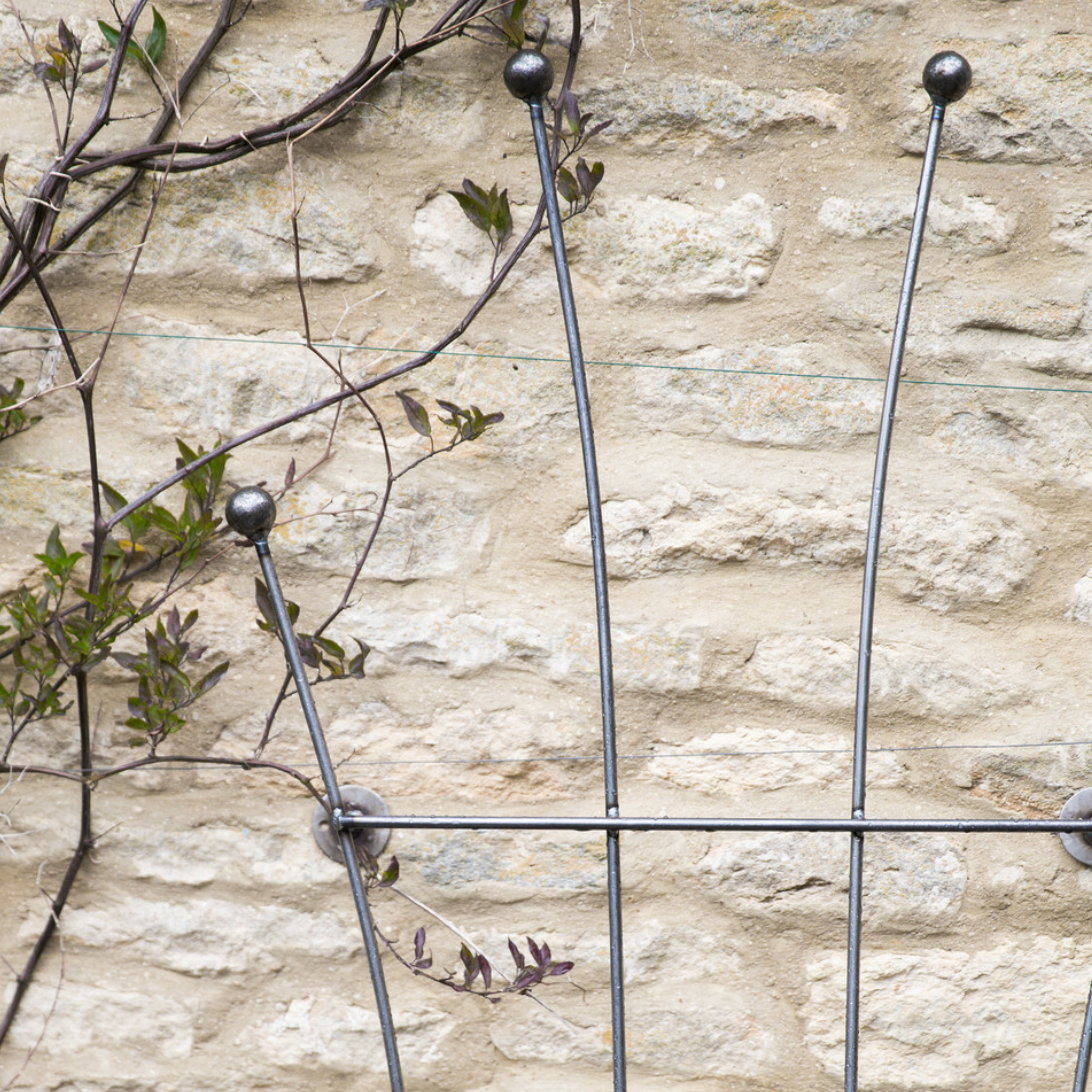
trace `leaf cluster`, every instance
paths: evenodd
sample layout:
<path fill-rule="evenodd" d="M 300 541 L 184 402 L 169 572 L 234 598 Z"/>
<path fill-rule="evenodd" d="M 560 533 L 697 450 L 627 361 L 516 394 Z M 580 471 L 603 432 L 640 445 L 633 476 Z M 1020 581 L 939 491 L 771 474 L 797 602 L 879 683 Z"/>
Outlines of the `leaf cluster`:
<path fill-rule="evenodd" d="M 528 994 L 532 989 L 548 980 L 568 974 L 574 967 L 573 961 L 554 961 L 548 943 L 537 944 L 532 937 L 526 937 L 527 947 L 526 953 L 509 937 L 508 947 L 514 966 L 514 973 L 506 984 L 494 985 L 494 969 L 484 953 L 473 951 L 465 942 L 461 945 L 459 953 L 460 966 L 455 970 L 444 969 L 437 973 L 432 973 L 433 961 L 431 952 L 426 952 L 427 938 L 426 928 L 422 926 L 416 932 L 414 940 L 414 954 L 412 959 L 406 959 L 390 946 L 400 960 L 415 973 L 444 985 L 458 993 L 473 993 L 497 1004 L 505 994 Z"/>
<path fill-rule="evenodd" d="M 131 39 L 126 45 L 126 54 L 137 60 L 147 72 L 151 72 L 162 56 L 167 43 L 167 25 L 161 13 L 153 6 L 152 10 L 153 25 L 141 44 Z M 116 50 L 120 41 L 122 31 L 99 19 L 98 24 L 100 30 L 110 47 Z"/>
<path fill-rule="evenodd" d="M 438 415 L 439 422 L 455 431 L 448 445 L 449 449 L 461 443 L 476 440 L 494 425 L 504 420 L 504 413 L 500 411 L 485 414 L 474 404 L 466 409 L 446 400 L 437 400 L 437 404 L 447 416 Z M 397 391 L 396 394 L 402 405 L 409 423 L 416 432 L 434 442 L 432 423 L 427 410 L 416 400 L 405 391 Z"/>
<path fill-rule="evenodd" d="M 485 35 L 487 39 L 495 42 L 499 41 L 509 48 L 516 50 L 523 48 L 528 39 L 528 0 L 509 0 L 497 6 L 490 5 L 490 10 L 483 17 L 483 21 L 470 27 L 473 31 Z M 548 20 L 540 16 L 534 16 L 535 32 L 533 37 L 540 42 L 544 40 L 548 27 Z"/>
<path fill-rule="evenodd" d="M 57 40 L 46 43 L 44 49 L 47 58 L 43 60 L 36 58 L 31 62 L 34 75 L 43 82 L 59 84 L 68 96 L 74 95 L 80 76 L 95 71 L 106 64 L 106 59 L 102 58 L 82 65 L 82 39 L 73 33 L 62 19 L 58 21 Z"/>
<path fill-rule="evenodd" d="M 342 645 L 318 633 L 294 633 L 294 634 L 301 661 L 305 666 L 318 672 L 315 682 L 346 678 L 363 679 L 365 675 L 364 663 L 371 650 L 369 645 L 357 638 L 352 638 L 359 651 L 350 656 Z M 275 636 L 283 643 L 283 638 L 278 625 L 273 601 L 265 584 L 260 578 L 255 578 L 255 599 L 261 616 L 256 622 L 260 629 Z M 294 629 L 300 614 L 299 603 L 286 599 L 285 603 L 290 623 Z"/>
<path fill-rule="evenodd" d="M 29 416 L 23 408 L 9 408 L 17 405 L 22 399 L 25 384 L 23 378 L 16 378 L 9 389 L 0 384 L 0 441 L 27 430 L 41 420 L 41 416 Z"/>
<path fill-rule="evenodd" d="M 107 546 L 107 559 L 127 569 L 139 556 L 148 568 L 169 556 L 175 559 L 178 574 L 192 566 L 202 550 L 220 529 L 222 518 L 216 514 L 217 499 L 229 455 L 221 454 L 181 480 L 184 498 L 181 510 L 175 513 L 162 504 L 152 503 L 142 506 L 123 518 L 120 523 L 127 533 L 127 538 L 111 539 Z M 196 462 L 207 452 L 200 445 L 196 451 L 180 440 L 175 440 L 180 454 L 175 466 L 179 469 Z M 128 501 L 120 491 L 104 482 L 101 486 L 104 497 L 113 512 L 117 513 L 128 506 Z"/>
<path fill-rule="evenodd" d="M 177 607 L 173 607 L 165 616 L 158 617 L 154 630 L 145 630 L 145 650 L 139 654 L 116 652 L 112 658 L 120 665 L 137 676 L 137 694 L 128 699 L 129 718 L 124 723 L 135 733 L 129 743 L 134 747 L 147 743 L 153 756 L 164 738 L 179 731 L 187 723 L 181 712 L 222 681 L 230 665 L 225 661 L 195 680 L 187 670 L 187 665 L 199 661 L 207 650 L 207 646 L 194 646 L 186 636 L 198 620 L 198 611 L 192 610 L 182 619 Z"/>
<path fill-rule="evenodd" d="M 468 178 L 463 178 L 463 192 L 447 191 L 455 198 L 466 216 L 474 226 L 487 235 L 494 250 L 493 270 L 495 274 L 496 262 L 513 232 L 513 223 L 507 189 L 498 192 L 497 184 L 493 185 L 488 192 Z"/>

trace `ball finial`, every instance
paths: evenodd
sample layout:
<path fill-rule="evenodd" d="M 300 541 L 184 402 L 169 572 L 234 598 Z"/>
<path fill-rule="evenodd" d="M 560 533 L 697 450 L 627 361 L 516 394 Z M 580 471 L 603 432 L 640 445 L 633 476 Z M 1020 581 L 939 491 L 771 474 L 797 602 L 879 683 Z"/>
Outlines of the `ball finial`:
<path fill-rule="evenodd" d="M 544 97 L 552 87 L 554 76 L 552 63 L 541 53 L 536 50 L 519 50 L 510 57 L 504 69 L 504 78 L 507 88 L 516 97 L 524 101 Z"/>
<path fill-rule="evenodd" d="M 234 531 L 252 540 L 264 539 L 275 523 L 276 517 L 276 505 L 271 495 L 260 487 L 247 487 L 237 491 L 229 498 L 225 510 L 225 515 L 228 523 Z"/>
<path fill-rule="evenodd" d="M 935 104 L 945 106 L 962 98 L 970 88 L 972 81 L 972 69 L 967 60 L 955 51 L 943 51 L 930 58 L 923 71 L 923 85 Z"/>

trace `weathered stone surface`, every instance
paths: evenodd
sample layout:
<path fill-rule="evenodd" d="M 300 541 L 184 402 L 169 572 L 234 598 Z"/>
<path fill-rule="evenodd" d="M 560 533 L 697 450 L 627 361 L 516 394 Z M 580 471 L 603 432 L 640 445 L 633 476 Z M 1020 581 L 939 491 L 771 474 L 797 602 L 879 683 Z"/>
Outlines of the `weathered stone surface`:
<path fill-rule="evenodd" d="M 491 533 L 489 505 L 483 496 L 476 501 L 468 492 L 461 493 L 458 504 L 452 504 L 450 495 L 433 493 L 414 486 L 411 479 L 394 493 L 379 534 L 369 555 L 366 570 L 367 579 L 405 580 L 450 577 L 456 573 L 471 574 L 480 564 Z M 364 483 L 331 496 L 328 485 L 306 482 L 285 496 L 278 506 L 278 520 L 282 522 L 271 537 L 278 549 L 319 566 L 361 555 L 372 531 L 378 506 L 376 491 Z"/>
<path fill-rule="evenodd" d="M 49 531 L 55 525 L 65 528 L 77 526 L 88 518 L 89 484 L 84 474 L 43 467 L 8 465 L 0 466 L 0 519 L 5 520 L 8 526 L 31 526 L 42 532 L 42 548 Z M 71 551 L 80 547 L 69 531 L 64 537 L 66 548 Z"/>
<path fill-rule="evenodd" d="M 54 983 L 44 982 L 30 986 L 19 1017 L 11 1029 L 11 1044 L 23 1052 L 34 1046 L 45 1028 L 39 1049 L 47 1055 L 61 1059 L 79 1052 L 82 1072 L 90 1076 L 113 1072 L 118 1050 L 139 1050 L 158 1067 L 165 1062 L 175 1064 L 189 1057 L 193 1049 L 195 1020 L 199 1007 L 197 1002 L 123 990 L 116 987 L 105 988 L 69 981 L 58 994 Z"/>
<path fill-rule="evenodd" d="M 866 529 L 865 496 L 814 476 L 808 488 L 779 487 L 775 491 L 670 485 L 647 501 L 608 501 L 604 506 L 605 539 L 612 575 L 633 578 L 649 577 L 659 573 L 693 571 L 723 562 L 759 561 L 784 565 L 858 566 L 863 562 Z M 995 508 L 985 511 L 982 497 L 973 508 L 925 497 L 935 506 L 912 511 L 890 505 L 883 540 L 884 573 L 892 573 L 901 594 L 941 611 L 958 602 L 998 601 L 1028 580 L 1034 565 L 1033 520 L 1010 497 L 998 496 Z M 589 527 L 586 515 L 566 531 L 562 544 L 570 560 L 590 565 Z"/>
<path fill-rule="evenodd" d="M 742 834 L 719 840 L 699 864 L 705 884 L 735 912 L 754 918 L 775 918 L 787 926 L 806 927 L 808 919 L 839 918 L 845 915 L 849 864 L 848 835 L 804 834 Z M 934 932 L 947 929 L 957 921 L 968 875 L 960 853 L 943 837 L 922 835 L 874 836 L 865 841 L 865 888 L 868 892 L 866 917 L 870 928 L 901 931 Z"/>
<path fill-rule="evenodd" d="M 400 835 L 400 852 L 413 861 L 416 874 L 433 887 L 452 889 L 471 889 L 505 902 L 526 898 L 531 892 L 558 895 L 580 891 L 598 891 L 605 887 L 605 851 L 601 839 L 583 836 L 554 840 L 548 836 L 529 837 L 497 832 L 470 832 L 456 831 L 426 837 L 408 833 Z"/>
<path fill-rule="evenodd" d="M 1066 617 L 1074 621 L 1088 625 L 1092 625 L 1092 569 L 1074 584 L 1070 598 Z"/>
<path fill-rule="evenodd" d="M 427 200 L 415 215 L 410 236 L 410 258 L 414 265 L 435 275 L 448 288 L 466 297 L 478 297 L 489 283 L 494 261 L 494 248 L 486 235 L 469 221 L 454 198 L 446 192 Z M 516 269 L 505 282 L 508 292 L 517 284 L 525 291 L 535 291 L 527 284 L 529 260 Z M 531 211 L 513 205 L 514 232 L 516 239 L 530 225 Z M 536 280 L 532 283 L 541 291 L 547 288 L 548 282 Z"/>
<path fill-rule="evenodd" d="M 734 142 L 750 135 L 777 129 L 794 129 L 808 125 L 843 130 L 849 119 L 839 97 L 819 89 L 770 91 L 744 88 L 727 80 L 713 80 L 695 76 L 687 79 L 649 80 L 596 88 L 581 97 L 581 109 L 593 112 L 593 121 L 612 120 L 603 137 L 642 136 L 675 142 L 699 133 Z"/>
<path fill-rule="evenodd" d="M 235 823 L 205 822 L 191 829 L 163 830 L 157 825 L 126 823 L 103 842 L 102 857 L 125 876 L 162 881 L 173 886 L 198 888 L 219 882 L 271 885 L 279 890 L 337 887 L 344 881 L 344 870 L 317 850 L 309 830 L 314 806 L 302 799 L 282 807 L 291 816 L 268 829 L 259 829 L 253 820 L 242 830 Z"/>
<path fill-rule="evenodd" d="M 836 374 L 842 370 L 831 361 L 815 360 L 810 349 L 761 345 L 741 350 L 708 349 L 673 357 L 665 353 L 654 362 L 666 366 L 633 371 L 634 399 L 654 404 L 661 419 L 670 422 L 673 431 L 760 444 L 792 446 L 832 446 L 876 431 L 883 395 L 878 384 L 799 377 L 801 373 Z"/>
<path fill-rule="evenodd" d="M 873 18 L 869 13 L 848 5 L 837 7 L 803 7 L 780 0 L 713 0 L 713 3 L 689 6 L 688 15 L 698 24 L 734 41 L 773 49 L 790 55 L 819 53 L 842 46 L 854 33 L 868 26 Z"/>
<path fill-rule="evenodd" d="M 338 388 L 331 371 L 304 348 L 297 333 L 270 331 L 261 342 L 239 342 L 215 337 L 215 330 L 199 325 L 189 326 L 173 323 L 153 323 L 150 332 L 161 335 L 127 346 L 126 393 L 133 409 L 155 413 L 170 434 L 209 436 L 232 434 L 281 415 Z M 274 435 L 294 443 L 329 430 L 313 418 L 307 418 Z"/>
<path fill-rule="evenodd" d="M 99 908 L 72 910 L 66 918 L 66 932 L 86 946 L 128 952 L 127 958 L 199 977 L 228 973 L 277 971 L 284 966 L 286 954 L 307 952 L 331 959 L 345 959 L 362 947 L 355 921 L 341 919 L 329 912 L 302 912 L 275 905 L 245 905 L 213 899 L 197 899 L 181 903 L 130 898 L 120 903 Z"/>
<path fill-rule="evenodd" d="M 977 160 L 1034 163 L 1087 161 L 1092 155 L 1092 123 L 1090 59 L 1092 55 L 1092 36 L 1078 33 L 1058 33 L 1046 36 L 1031 36 L 1021 41 L 958 41 L 949 45 L 969 58 L 974 70 L 974 85 L 970 93 L 947 113 L 944 135 L 945 151 Z M 925 94 L 918 88 L 911 101 L 915 116 L 904 125 L 903 148 L 920 154 L 928 121 Z"/>
<path fill-rule="evenodd" d="M 280 1069 L 299 1067 L 332 1075 L 349 1075 L 361 1072 L 385 1073 L 386 1067 L 378 1019 L 373 1010 L 348 1002 L 343 996 L 310 994 L 278 1005 L 275 1013 L 256 1022 L 244 1032 L 245 1041 L 257 1044 L 262 1055 Z M 395 1008 L 393 1016 L 401 1056 L 410 1064 L 434 1064 L 440 1061 L 445 1041 L 454 1029 L 455 1023 L 449 1015 L 432 1008 L 409 1010 Z"/>
<path fill-rule="evenodd" d="M 1012 1087 L 1047 1087 L 1051 1081 L 1064 1085 L 1071 1078 L 1088 988 L 1087 964 L 1091 953 L 1086 945 L 1041 935 L 1025 941 L 1007 940 L 987 950 L 931 949 L 909 953 L 864 953 L 862 972 L 862 1025 L 860 1073 L 873 1086 L 901 1089 L 968 1087 L 988 1073 L 1004 1072 Z M 845 973 L 844 954 L 829 953 L 809 964 L 810 998 L 803 1008 L 807 1043 L 830 1077 L 840 1076 L 844 1062 L 843 1020 Z"/>
<path fill-rule="evenodd" d="M 980 197 L 963 195 L 958 205 L 938 199 L 931 200 L 926 231 L 927 241 L 981 254 L 1000 253 L 1008 249 L 1016 227 L 1016 218 L 999 210 L 996 204 Z M 902 199 L 870 196 L 855 197 L 829 197 L 823 203 L 819 212 L 819 223 L 837 236 L 859 239 L 887 236 L 909 230 L 913 222 L 914 200 L 909 196 Z"/>
<path fill-rule="evenodd" d="M 428 610 L 392 612 L 370 607 L 365 613 L 351 607 L 342 617 L 342 624 L 351 632 L 360 633 L 374 649 L 370 662 L 374 673 L 390 673 L 402 665 L 423 664 L 442 668 L 454 677 L 468 676 L 490 666 L 534 670 L 549 678 L 588 677 L 598 674 L 598 655 L 594 625 L 529 613 L 522 618 L 470 611 Z M 670 690 L 691 690 L 700 684 L 702 635 L 696 627 L 681 625 L 665 628 L 620 624 L 614 628 L 615 679 L 624 687 Z"/>
<path fill-rule="evenodd" d="M 1004 676 L 950 649 L 920 646 L 903 641 L 879 640 L 872 650 L 872 708 L 918 715 L 941 714 L 946 716 L 975 714 L 982 710 L 1009 707 L 1028 699 L 1027 681 L 1017 682 L 1009 671 Z M 857 653 L 855 642 L 799 634 L 761 638 L 740 680 L 748 689 L 781 700 L 828 708 L 852 708 L 854 702 Z"/>
<path fill-rule="evenodd" d="M 775 791 L 789 785 L 799 787 L 850 783 L 852 758 L 849 740 L 844 736 L 782 729 L 741 726 L 718 732 L 706 737 L 696 737 L 681 745 L 657 747 L 657 757 L 648 762 L 647 775 L 683 789 L 693 789 L 731 799 L 753 792 Z M 869 758 L 869 782 L 871 786 L 890 786 L 899 784 L 904 764 L 894 754 L 882 753 Z"/>
<path fill-rule="evenodd" d="M 927 441 L 936 450 L 991 472 L 1024 474 L 1036 481 L 1058 480 L 1086 485 L 1092 481 L 1083 453 L 1087 445 L 1090 427 L 1085 408 L 1073 400 L 1059 396 L 1016 408 L 1002 399 L 975 397 L 943 414 Z"/>
<path fill-rule="evenodd" d="M 170 180 L 164 189 L 154 231 L 142 251 L 137 268 L 138 275 L 206 278 L 215 270 L 252 284 L 295 280 L 291 217 L 293 198 L 290 177 L 283 171 L 276 174 L 231 173 L 213 176 L 184 174 Z M 367 244 L 372 237 L 361 207 L 343 208 L 315 181 L 302 172 L 296 179 L 296 201 L 304 201 L 299 216 L 301 274 L 308 281 L 335 278 L 356 283 L 378 272 L 377 258 Z M 128 248 L 138 242 L 145 212 L 140 209 L 111 229 L 97 229 L 90 237 L 90 246 L 102 250 Z M 133 255 L 126 251 L 120 256 L 127 269 Z"/>
<path fill-rule="evenodd" d="M 768 277 L 779 252 L 780 235 L 766 200 L 751 192 L 722 207 L 710 209 L 654 197 L 640 199 L 620 197 L 594 204 L 590 213 L 569 223 L 565 237 L 572 251 L 576 269 L 610 299 L 740 299 L 752 294 Z"/>

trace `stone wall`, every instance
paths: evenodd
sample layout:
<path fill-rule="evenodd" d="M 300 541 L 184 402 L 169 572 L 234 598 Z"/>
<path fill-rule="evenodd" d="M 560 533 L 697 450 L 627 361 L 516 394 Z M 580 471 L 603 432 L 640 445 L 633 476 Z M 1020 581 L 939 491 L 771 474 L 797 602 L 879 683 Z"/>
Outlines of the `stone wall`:
<path fill-rule="evenodd" d="M 615 122 L 588 150 L 607 170 L 590 212 L 567 224 L 599 446 L 612 581 L 624 815 L 847 815 L 860 576 L 882 385 L 929 110 L 919 73 L 932 52 L 958 48 L 976 69 L 973 91 L 949 111 L 900 398 L 878 596 L 869 810 L 871 816 L 1050 817 L 1092 778 L 1090 738 L 1092 375 L 1092 11 L 1083 0 L 600 0 L 582 12 L 586 42 L 575 87 L 584 108 Z M 372 645 L 366 681 L 319 687 L 319 704 L 343 780 L 377 789 L 396 813 L 598 814 L 602 801 L 593 596 L 577 431 L 548 245 L 541 238 L 466 336 L 405 387 L 431 409 L 438 398 L 505 412 L 502 426 L 402 479 L 355 602 L 334 632 Z M 98 840 L 0 1062 L 8 1088 L 72 1092 L 387 1088 L 370 987 L 344 874 L 311 841 L 312 802 L 297 783 L 268 772 L 182 765 L 115 776 L 94 792 Z M 631 1084 L 641 1092 L 841 1088 L 847 840 L 845 836 L 637 834 L 623 838 Z M 1042 1092 L 1070 1082 L 1092 967 L 1092 941 L 1082 935 L 1092 877 L 1046 835 L 872 837 L 867 844 L 861 1075 L 865 1089 Z M 376 371 L 452 327 L 489 277 L 489 251 L 448 194 L 464 177 L 508 188 L 518 229 L 530 221 L 539 191 L 526 110 L 502 88 L 503 51 L 465 39 L 406 66 L 344 126 L 296 147 L 304 270 L 316 336 L 348 343 L 348 367 Z M 175 436 L 207 446 L 337 387 L 303 348 L 288 222 L 292 193 L 283 148 L 209 174 L 170 178 L 97 392 L 104 477 L 129 494 L 173 470 Z M 492 1007 L 387 967 L 409 1088 L 464 1092 L 610 1088 L 604 848 L 599 836 L 465 833 L 393 835 L 405 889 L 469 935 L 504 967 L 505 937 L 533 935 L 576 964 L 572 980 Z M 260 0 L 214 58 L 190 133 L 232 132 L 300 102 L 353 62 L 368 26 L 356 0 Z M 368 418 L 349 407 L 331 458 L 285 497 L 274 546 L 287 592 L 313 621 L 335 604 L 369 526 L 383 459 Z M 185 593 L 213 659 L 231 658 L 234 670 L 165 752 L 249 757 L 281 678 L 280 652 L 255 625 L 253 551 L 234 548 Z M 72 392 L 47 399 L 42 424 L 0 446 L 0 575 L 9 590 L 30 577 L 49 528 L 59 521 L 70 550 L 88 538 L 87 462 Z M 79 820 L 73 783 L 26 774 L 0 795 L 0 955 L 22 967 L 67 862 Z M 0 15 L 0 80 L 9 195 L 49 159 L 51 121 L 14 16 Z M 111 318 L 126 258 L 67 258 L 48 273 L 71 327 L 94 330 Z M 237 452 L 228 477 L 274 483 L 322 456 L 331 420 L 319 417 Z M 107 663 L 95 677 L 96 763 L 126 760 L 125 673 Z M 50 722 L 23 739 L 17 762 L 71 768 L 79 757 L 71 723 Z M 94 0 L 34 0 L 23 15 L 46 31 L 62 16 L 99 51 Z M 314 772 L 300 716 L 286 705 L 265 757 Z M 426 452 L 389 386 L 376 399 L 399 466 Z M 430 916 L 396 894 L 376 893 L 376 919 L 404 947 Z M 44 313 L 29 293 L 5 314 L 4 349 L 40 344 Z M 177 45 L 193 45 L 214 4 L 161 0 Z M 146 194 L 87 243 L 98 252 L 130 247 L 146 212 Z M 2 356 L 3 377 L 49 368 L 41 348 Z M 459 941 L 431 924 L 436 963 L 454 966 Z M 444 5 L 417 0 L 406 23 L 422 28 Z"/>

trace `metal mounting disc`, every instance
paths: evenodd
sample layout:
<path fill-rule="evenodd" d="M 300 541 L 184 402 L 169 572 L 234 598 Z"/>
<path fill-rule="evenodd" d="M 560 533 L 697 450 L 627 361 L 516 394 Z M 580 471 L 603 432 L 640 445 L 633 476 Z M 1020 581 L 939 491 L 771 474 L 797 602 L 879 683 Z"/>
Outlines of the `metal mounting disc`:
<path fill-rule="evenodd" d="M 382 798 L 372 790 L 357 786 L 342 786 L 340 789 L 344 811 L 346 815 L 387 816 L 391 813 Z M 328 798 L 324 796 L 323 803 L 316 806 L 312 823 L 312 831 L 315 841 L 324 854 L 339 863 L 344 863 L 338 836 L 333 827 L 327 810 Z M 359 830 L 352 833 L 354 842 L 376 858 L 381 854 L 389 841 L 391 832 L 389 828 L 374 828 L 366 830 Z"/>
<path fill-rule="evenodd" d="M 1086 834 L 1072 832 L 1059 835 L 1064 848 L 1074 859 L 1087 866 L 1092 866 L 1092 842 Z M 1092 819 L 1092 788 L 1085 788 L 1074 794 L 1065 804 L 1060 815 L 1061 820 L 1076 819 Z"/>

